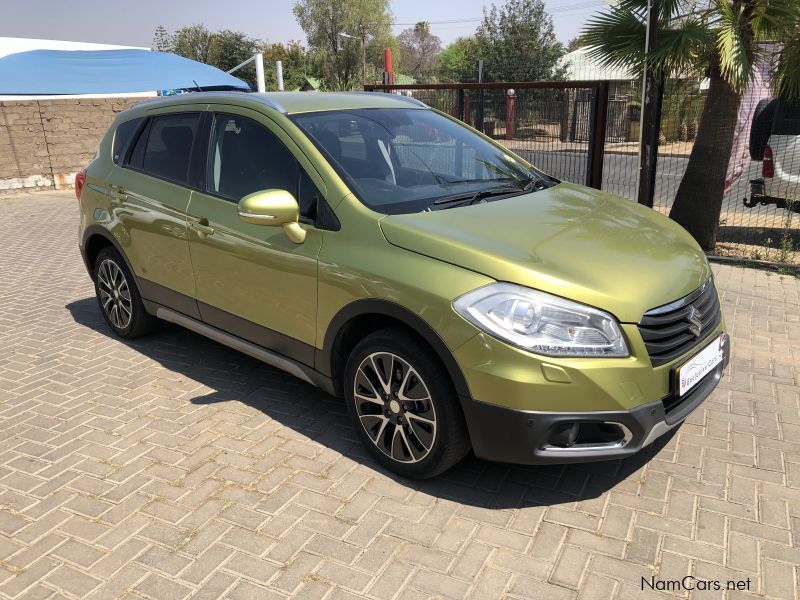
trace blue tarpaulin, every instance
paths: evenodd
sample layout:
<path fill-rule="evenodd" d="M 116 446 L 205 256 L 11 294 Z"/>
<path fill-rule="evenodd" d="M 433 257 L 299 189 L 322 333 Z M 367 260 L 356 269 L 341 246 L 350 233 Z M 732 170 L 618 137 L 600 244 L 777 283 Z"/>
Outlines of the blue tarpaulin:
<path fill-rule="evenodd" d="M 77 94 L 106 94 L 152 92 L 168 89 L 251 89 L 245 82 L 214 67 L 175 55 L 167 53 L 135 49 L 80 51 L 37 50 L 12 54 L 0 58 L 0 95 L 54 95 Z"/>

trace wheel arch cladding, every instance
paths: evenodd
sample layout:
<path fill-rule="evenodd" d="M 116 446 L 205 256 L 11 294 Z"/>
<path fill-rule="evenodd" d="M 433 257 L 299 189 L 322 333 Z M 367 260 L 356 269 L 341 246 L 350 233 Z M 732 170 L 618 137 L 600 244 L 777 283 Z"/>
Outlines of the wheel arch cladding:
<path fill-rule="evenodd" d="M 119 253 L 132 276 L 138 292 L 142 297 L 142 292 L 139 280 L 129 260 L 118 242 L 110 232 L 104 228 L 98 225 L 92 225 L 84 231 L 82 250 L 84 261 L 91 277 L 94 278 L 94 263 L 99 253 L 106 247 L 112 247 Z"/>
<path fill-rule="evenodd" d="M 394 326 L 402 327 L 418 337 L 429 346 L 445 368 L 457 393 L 460 398 L 471 397 L 465 377 L 447 345 L 431 326 L 419 316 L 402 306 L 390 301 L 374 299 L 366 299 L 353 302 L 342 308 L 331 321 L 326 331 L 322 350 L 317 351 L 315 361 L 316 370 L 333 379 L 337 394 L 342 396 L 342 371 L 350 352 L 358 341 L 371 332 Z"/>

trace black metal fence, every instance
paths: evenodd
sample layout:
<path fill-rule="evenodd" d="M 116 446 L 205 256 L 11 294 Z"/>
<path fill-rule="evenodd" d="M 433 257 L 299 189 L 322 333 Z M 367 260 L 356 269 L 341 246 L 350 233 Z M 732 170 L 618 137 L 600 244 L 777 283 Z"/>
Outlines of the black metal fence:
<path fill-rule="evenodd" d="M 558 178 L 583 184 L 600 189 L 602 185 L 605 138 L 594 133 L 604 129 L 608 102 L 608 81 L 571 81 L 567 82 L 515 82 L 511 83 L 403 85 L 391 86 L 392 91 L 414 97 L 439 110 L 450 114 L 503 143 L 530 162 Z M 388 91 L 389 85 L 366 85 L 365 91 Z"/>
<path fill-rule="evenodd" d="M 516 82 L 469 84 L 366 85 L 366 91 L 389 91 L 411 96 L 458 118 L 504 144 L 540 168 L 561 179 L 594 187 L 634 200 L 637 196 L 637 183 L 641 87 L 638 81 Z M 764 161 L 752 159 L 749 152 L 750 125 L 765 91 L 756 88 L 743 99 L 737 121 L 729 126 L 736 129 L 733 156 L 729 163 L 715 254 L 755 261 L 800 265 L 800 130 L 792 137 L 779 133 L 800 124 L 800 110 L 795 118 L 792 105 L 777 126 L 774 118 L 764 126 L 780 135 L 774 138 L 773 178 L 766 178 L 767 193 L 784 202 L 762 204 L 760 196 L 751 197 L 750 181 L 761 179 Z M 696 138 L 707 93 L 703 78 L 667 80 L 662 105 L 653 209 L 669 214 Z"/>

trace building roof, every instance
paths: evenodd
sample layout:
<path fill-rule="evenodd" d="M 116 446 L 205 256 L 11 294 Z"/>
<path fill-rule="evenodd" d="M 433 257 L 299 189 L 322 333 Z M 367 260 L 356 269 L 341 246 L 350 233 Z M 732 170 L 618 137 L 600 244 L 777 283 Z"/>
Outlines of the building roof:
<path fill-rule="evenodd" d="M 329 92 L 313 93 L 292 91 L 290 92 L 271 92 L 242 94 L 237 92 L 201 92 L 155 99 L 135 105 L 129 110 L 133 111 L 177 104 L 203 104 L 215 102 L 233 102 L 238 105 L 255 107 L 259 105 L 266 106 L 285 114 L 293 114 L 334 110 L 341 110 L 371 108 L 426 108 L 425 104 L 415 99 L 399 95 L 376 92 Z"/>
<path fill-rule="evenodd" d="M 114 49 L 110 50 L 33 50 L 13 53 L 0 58 L 0 95 L 82 95 L 105 94 L 121 95 L 131 93 L 200 88 L 250 90 L 245 82 L 214 67 L 172 54 L 139 49 Z"/>
<path fill-rule="evenodd" d="M 629 81 L 636 78 L 635 74 L 629 69 L 622 67 L 609 67 L 601 65 L 598 61 L 589 56 L 590 48 L 583 47 L 566 54 L 559 59 L 559 66 L 566 66 L 566 79 L 571 81 L 600 80 L 620 80 Z"/>

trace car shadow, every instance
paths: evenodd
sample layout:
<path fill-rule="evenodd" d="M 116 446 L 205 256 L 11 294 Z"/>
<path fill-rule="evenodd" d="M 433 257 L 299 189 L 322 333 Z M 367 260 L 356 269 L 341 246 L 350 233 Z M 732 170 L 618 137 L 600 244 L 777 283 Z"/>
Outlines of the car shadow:
<path fill-rule="evenodd" d="M 72 302 L 66 306 L 77 324 L 103 334 L 157 362 L 183 379 L 192 379 L 202 388 L 190 401 L 197 405 L 239 402 L 258 410 L 277 423 L 412 489 L 437 497 L 476 507 L 502 509 L 581 502 L 597 498 L 644 467 L 650 459 L 667 445 L 677 428 L 634 456 L 620 460 L 568 465 L 527 466 L 494 463 L 469 455 L 458 465 L 444 474 L 426 481 L 409 480 L 398 476 L 380 466 L 362 446 L 342 401 L 310 385 L 250 357 L 175 325 L 164 323 L 156 333 L 136 340 L 124 340 L 115 336 L 102 318 L 94 297 Z"/>

